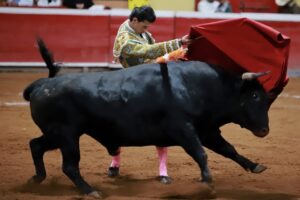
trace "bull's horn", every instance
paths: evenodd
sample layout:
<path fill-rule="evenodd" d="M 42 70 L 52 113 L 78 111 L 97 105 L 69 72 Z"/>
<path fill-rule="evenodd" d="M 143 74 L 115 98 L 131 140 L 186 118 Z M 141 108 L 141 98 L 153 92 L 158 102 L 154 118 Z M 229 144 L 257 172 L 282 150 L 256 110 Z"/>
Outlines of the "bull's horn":
<path fill-rule="evenodd" d="M 261 72 L 257 73 L 251 72 L 246 72 L 242 74 L 242 80 L 252 80 L 268 74 L 271 72 L 269 71 L 265 71 L 267 72 Z"/>

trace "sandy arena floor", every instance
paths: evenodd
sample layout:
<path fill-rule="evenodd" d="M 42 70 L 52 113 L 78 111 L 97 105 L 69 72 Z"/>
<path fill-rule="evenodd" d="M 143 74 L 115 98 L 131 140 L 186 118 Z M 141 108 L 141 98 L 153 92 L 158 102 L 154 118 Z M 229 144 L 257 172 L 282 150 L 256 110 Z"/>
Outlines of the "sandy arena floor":
<path fill-rule="evenodd" d="M 266 171 L 261 174 L 253 174 L 245 171 L 234 162 L 208 151 L 209 161 L 209 166 L 214 176 L 215 185 L 217 190 L 217 199 L 252 200 L 283 200 L 300 199 L 300 79 L 292 78 L 282 94 L 271 107 L 269 114 L 271 132 L 266 138 L 257 138 L 248 131 L 234 125 L 227 125 L 222 128 L 223 134 L 236 148 L 242 154 L 268 167 Z M 43 73 L 6 73 L 2 72 L 0 78 L 0 199 L 11 200 L 46 200 L 50 199 L 61 200 L 73 199 L 78 200 L 91 198 L 82 196 L 72 183 L 63 173 L 61 169 L 61 155 L 58 150 L 46 153 L 45 160 L 48 176 L 46 180 L 40 185 L 35 187 L 26 184 L 27 180 L 34 174 L 34 168 L 28 144 L 30 139 L 40 136 L 40 131 L 33 122 L 30 115 L 28 104 L 22 99 L 22 91 L 30 82 L 38 78 L 47 76 Z M 169 174 L 173 179 L 173 183 L 169 185 L 163 185 L 156 180 L 158 165 L 155 147 L 131 148 L 123 148 L 121 173 L 121 177 L 114 179 L 107 177 L 106 172 L 110 162 L 110 157 L 102 146 L 88 136 L 83 136 L 80 143 L 81 147 L 81 159 L 80 166 L 82 175 L 95 188 L 103 192 L 104 199 L 114 200 L 149 199 L 205 199 L 209 197 L 207 188 L 198 182 L 199 172 L 195 162 L 179 147 L 169 148 L 169 157 L 168 164 Z"/>

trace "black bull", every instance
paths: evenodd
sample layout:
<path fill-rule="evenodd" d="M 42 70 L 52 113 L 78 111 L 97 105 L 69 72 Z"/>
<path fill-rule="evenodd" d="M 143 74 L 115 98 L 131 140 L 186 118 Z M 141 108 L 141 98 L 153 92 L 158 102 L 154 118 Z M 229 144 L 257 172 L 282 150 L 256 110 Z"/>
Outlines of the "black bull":
<path fill-rule="evenodd" d="M 262 137 L 269 133 L 268 114 L 269 104 L 267 94 L 257 80 L 244 80 L 240 77 L 226 72 L 217 67 L 196 61 L 187 62 L 172 62 L 165 65 L 149 64 L 133 67 L 129 69 L 106 72 L 70 74 L 55 77 L 55 69 L 51 64 L 47 63 L 50 73 L 50 78 L 39 79 L 27 87 L 24 92 L 24 98 L 30 102 L 32 118 L 42 131 L 42 136 L 31 140 L 30 145 L 37 174 L 30 181 L 36 183 L 42 182 L 46 177 L 46 172 L 43 160 L 43 156 L 46 151 L 60 148 L 63 158 L 63 171 L 84 194 L 99 195 L 80 175 L 79 166 L 80 157 L 79 138 L 84 133 L 92 137 L 106 147 L 110 155 L 116 155 L 119 147 L 124 146 L 140 146 L 153 145 L 165 147 L 177 145 L 182 147 L 199 165 L 203 182 L 212 184 L 212 177 L 207 164 L 207 156 L 204 150 L 204 146 L 226 157 L 230 158 L 247 170 L 257 173 L 266 169 L 264 166 L 253 162 L 238 153 L 221 135 L 220 126 L 233 122 L 251 131 L 257 136 Z"/>

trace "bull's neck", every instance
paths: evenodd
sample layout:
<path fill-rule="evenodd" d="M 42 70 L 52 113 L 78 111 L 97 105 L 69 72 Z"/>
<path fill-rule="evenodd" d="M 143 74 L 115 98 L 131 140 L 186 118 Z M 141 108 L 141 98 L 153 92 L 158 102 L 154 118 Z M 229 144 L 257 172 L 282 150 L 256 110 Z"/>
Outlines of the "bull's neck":
<path fill-rule="evenodd" d="M 216 106 L 211 110 L 213 118 L 212 120 L 214 124 L 218 125 L 216 126 L 221 126 L 231 122 L 236 123 L 237 123 L 238 120 L 236 116 L 238 116 L 240 111 L 239 107 L 239 102 L 233 97 L 226 99 L 221 103 Z"/>
<path fill-rule="evenodd" d="M 241 112 L 240 99 L 240 85 L 239 81 L 235 82 L 236 81 L 229 83 L 224 83 L 224 88 L 226 88 L 227 89 L 221 92 L 223 93 L 220 93 L 220 97 L 218 97 L 215 103 L 216 106 L 212 107 L 211 113 L 212 111 L 212 116 L 215 116 L 213 120 L 216 125 L 220 126 L 224 125 L 228 123 L 238 123 L 239 121 L 238 115 L 239 117 Z"/>

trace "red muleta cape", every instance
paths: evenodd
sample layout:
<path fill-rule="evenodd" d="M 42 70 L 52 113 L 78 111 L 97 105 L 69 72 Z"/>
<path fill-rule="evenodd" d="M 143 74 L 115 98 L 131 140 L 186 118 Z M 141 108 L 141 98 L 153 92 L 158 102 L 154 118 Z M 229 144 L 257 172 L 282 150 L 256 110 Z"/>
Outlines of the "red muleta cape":
<path fill-rule="evenodd" d="M 277 96 L 288 82 L 287 71 L 288 58 L 289 54 L 290 38 L 274 29 L 261 23 L 245 18 L 241 18 L 237 19 L 223 20 L 215 22 L 202 24 L 196 26 L 192 26 L 190 30 L 190 38 L 198 38 L 188 47 L 188 51 L 185 57 L 189 60 L 198 60 L 217 65 L 234 73 L 241 74 L 244 72 L 262 72 L 271 71 L 268 75 L 263 76 L 258 79 L 263 86 L 266 92 L 275 94 Z"/>

